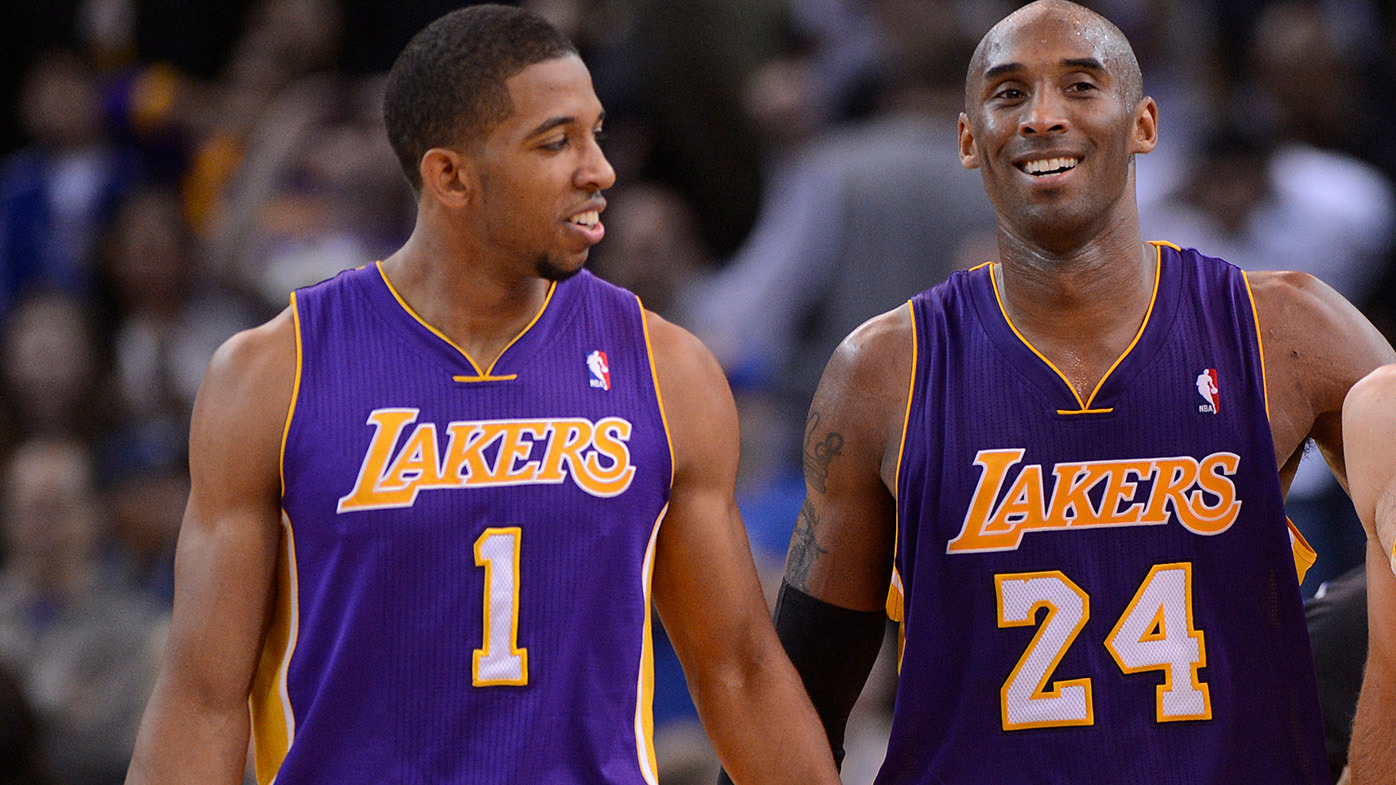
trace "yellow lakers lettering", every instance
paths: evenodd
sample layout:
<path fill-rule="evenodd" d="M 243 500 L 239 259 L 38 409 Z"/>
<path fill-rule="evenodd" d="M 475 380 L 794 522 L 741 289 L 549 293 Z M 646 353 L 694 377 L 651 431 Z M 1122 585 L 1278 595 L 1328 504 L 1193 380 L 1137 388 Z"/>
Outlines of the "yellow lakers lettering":
<path fill-rule="evenodd" d="M 569 479 L 585 492 L 597 497 L 614 497 L 630 487 L 635 471 L 628 447 L 633 425 L 621 417 L 607 417 L 595 422 L 580 418 L 451 422 L 445 426 L 444 448 L 437 423 L 416 423 L 420 410 L 407 408 L 385 408 L 372 411 L 366 423 L 375 429 L 352 490 L 338 501 L 338 512 L 413 506 L 420 491 L 534 484 L 561 484 Z"/>
<path fill-rule="evenodd" d="M 1027 532 L 1098 527 L 1163 525 L 1174 519 L 1191 532 L 1201 535 L 1219 535 L 1236 521 L 1241 505 L 1232 479 L 1239 467 L 1239 455 L 1219 451 L 1199 460 L 1188 456 L 1146 459 L 1059 463 L 1049 467 L 1033 464 L 1023 466 L 1009 483 L 1010 470 L 1023 461 L 1024 449 L 979 450 L 973 462 L 982 471 L 959 534 L 947 545 L 947 553 L 1016 550 Z M 1046 484 L 1049 473 L 1052 479 L 1050 495 Z"/>

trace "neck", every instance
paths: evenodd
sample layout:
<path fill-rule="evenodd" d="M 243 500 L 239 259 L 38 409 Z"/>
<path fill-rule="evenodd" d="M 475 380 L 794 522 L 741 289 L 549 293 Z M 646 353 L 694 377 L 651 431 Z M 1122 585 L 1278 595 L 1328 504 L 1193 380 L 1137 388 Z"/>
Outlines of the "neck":
<path fill-rule="evenodd" d="M 425 231 L 420 223 L 405 245 L 382 263 L 383 271 L 398 293 L 418 316 L 467 353 L 482 371 L 490 367 L 507 346 L 531 322 L 543 305 L 551 284 L 531 271 L 523 274 L 519 265 L 508 266 L 492 259 L 478 243 L 470 243 L 468 237 Z"/>
<path fill-rule="evenodd" d="M 1006 315 L 1024 338 L 1056 365 L 1085 400 L 1138 333 L 1153 298 L 1157 250 L 1142 241 L 1135 221 L 1133 233 L 1127 231 L 1099 236 L 1097 240 L 1064 253 L 1055 253 L 1023 242 L 1001 230 L 999 243 L 1002 263 L 994 268 Z"/>
<path fill-rule="evenodd" d="M 1060 332 L 1062 327 L 1080 322 L 1083 332 L 1095 331 L 1121 320 L 1139 324 L 1152 296 L 1156 249 L 1143 242 L 1136 214 L 1115 222 L 1084 243 L 1058 250 L 1043 246 L 1001 225 L 998 242 L 1001 263 L 1000 292 L 1006 310 L 1019 328 Z"/>

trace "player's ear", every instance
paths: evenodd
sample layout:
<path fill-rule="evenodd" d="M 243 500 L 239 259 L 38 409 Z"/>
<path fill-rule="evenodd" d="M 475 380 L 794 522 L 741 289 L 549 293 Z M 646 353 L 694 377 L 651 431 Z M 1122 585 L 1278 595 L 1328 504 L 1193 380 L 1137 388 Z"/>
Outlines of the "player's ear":
<path fill-rule="evenodd" d="M 461 151 L 448 148 L 432 148 L 425 153 L 419 163 L 423 194 L 429 194 L 437 201 L 448 207 L 458 209 L 467 205 L 474 193 L 473 161 Z"/>
<path fill-rule="evenodd" d="M 1149 153 L 1156 147 L 1158 139 L 1158 108 L 1156 102 L 1150 97 L 1144 97 L 1136 107 L 1132 132 L 1131 147 L 1131 153 Z"/>
<path fill-rule="evenodd" d="M 959 156 L 964 169 L 978 169 L 981 164 L 979 156 L 967 115 L 963 112 L 959 114 L 958 123 Z"/>

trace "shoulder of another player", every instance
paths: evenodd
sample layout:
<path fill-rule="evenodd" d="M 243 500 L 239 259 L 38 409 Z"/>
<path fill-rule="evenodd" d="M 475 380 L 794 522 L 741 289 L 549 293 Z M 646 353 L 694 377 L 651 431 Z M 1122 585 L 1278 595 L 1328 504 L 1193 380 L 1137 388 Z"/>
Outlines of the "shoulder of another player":
<path fill-rule="evenodd" d="M 1348 394 L 1344 406 L 1344 417 L 1351 417 L 1357 422 L 1362 422 L 1370 418 L 1379 418 L 1383 421 L 1396 421 L 1396 364 L 1389 364 L 1378 368 L 1355 384 Z"/>
<path fill-rule="evenodd" d="M 1342 416 L 1346 458 L 1347 479 L 1354 504 L 1369 533 L 1376 533 L 1386 553 L 1396 538 L 1396 455 L 1392 454 L 1391 445 L 1396 442 L 1396 365 L 1385 365 L 1363 378 L 1349 391 L 1343 406 Z"/>

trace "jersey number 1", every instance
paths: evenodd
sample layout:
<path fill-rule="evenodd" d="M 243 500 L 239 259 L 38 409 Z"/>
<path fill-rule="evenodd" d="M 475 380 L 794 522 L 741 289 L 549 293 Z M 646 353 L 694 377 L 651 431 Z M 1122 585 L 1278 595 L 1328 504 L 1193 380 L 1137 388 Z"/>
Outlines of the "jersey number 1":
<path fill-rule="evenodd" d="M 518 647 L 519 574 L 521 531 L 519 527 L 487 528 L 474 543 L 475 565 L 485 569 L 485 584 L 483 602 L 483 647 L 473 652 L 472 681 L 473 686 L 526 685 L 528 681 L 528 650 Z"/>
<path fill-rule="evenodd" d="M 999 627 L 1034 625 L 1038 610 L 1047 608 L 1047 615 L 1001 690 L 1002 723 L 1005 730 L 1094 724 L 1091 678 L 1048 683 L 1052 673 L 1089 618 L 1089 595 L 1059 571 L 995 575 Z M 1209 687 L 1198 680 L 1198 670 L 1206 665 L 1204 633 L 1195 628 L 1192 607 L 1192 574 L 1190 562 L 1154 565 L 1103 644 L 1126 675 L 1158 669 L 1165 677 L 1156 690 L 1156 718 L 1158 722 L 1211 719 Z"/>

